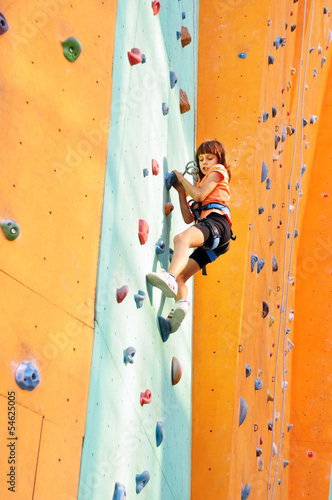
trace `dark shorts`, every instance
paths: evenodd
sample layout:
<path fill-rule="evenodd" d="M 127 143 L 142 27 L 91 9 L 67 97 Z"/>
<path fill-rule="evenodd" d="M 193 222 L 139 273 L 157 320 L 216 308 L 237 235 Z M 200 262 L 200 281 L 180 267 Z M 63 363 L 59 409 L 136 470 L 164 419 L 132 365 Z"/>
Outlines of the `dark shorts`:
<path fill-rule="evenodd" d="M 219 245 L 213 250 L 206 250 L 201 247 L 196 248 L 189 257 L 197 262 L 201 269 L 209 263 L 213 261 L 221 255 L 225 253 L 229 250 L 229 244 L 232 233 L 231 230 L 230 225 L 226 216 L 212 212 L 205 218 L 213 222 L 214 225 L 217 226 L 220 239 Z M 212 245 L 213 239 L 213 235 L 209 226 L 204 224 L 203 221 L 198 223 L 194 226 L 201 230 L 204 236 L 204 244 Z"/>

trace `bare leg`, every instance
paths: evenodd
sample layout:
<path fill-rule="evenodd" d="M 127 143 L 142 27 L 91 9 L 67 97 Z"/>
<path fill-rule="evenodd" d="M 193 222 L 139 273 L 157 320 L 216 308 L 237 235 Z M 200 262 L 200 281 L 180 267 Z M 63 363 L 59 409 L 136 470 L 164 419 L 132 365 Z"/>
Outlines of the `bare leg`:
<path fill-rule="evenodd" d="M 174 250 L 171 263 L 168 271 L 176 276 L 179 285 L 179 276 L 188 267 L 189 249 L 192 248 L 202 246 L 204 242 L 204 236 L 202 232 L 197 228 L 195 226 L 191 226 L 190 228 L 179 234 L 175 236 L 174 241 Z M 197 271 L 195 271 L 187 277 L 183 283 L 191 276 Z M 194 261 L 193 261 L 197 266 L 199 270 L 198 264 Z M 191 268 L 192 264 L 188 270 Z M 187 275 L 187 270 L 185 275 Z"/>
<path fill-rule="evenodd" d="M 181 299 L 187 299 L 188 289 L 185 283 L 191 277 L 197 272 L 201 269 L 195 260 L 189 258 L 186 266 L 184 270 L 179 274 L 177 278 L 178 288 L 178 292 L 175 301 L 177 301 Z"/>

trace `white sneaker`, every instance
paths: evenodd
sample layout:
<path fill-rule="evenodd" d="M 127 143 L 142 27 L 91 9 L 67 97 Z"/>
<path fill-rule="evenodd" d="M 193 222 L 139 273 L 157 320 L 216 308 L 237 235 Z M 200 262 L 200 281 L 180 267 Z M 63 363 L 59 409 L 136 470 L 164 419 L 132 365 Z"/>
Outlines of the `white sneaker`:
<path fill-rule="evenodd" d="M 189 310 L 190 306 L 189 302 L 183 299 L 181 299 L 175 303 L 174 307 L 170 312 L 167 318 L 166 319 L 170 326 L 171 333 L 173 333 L 178 330 L 182 322 Z"/>
<path fill-rule="evenodd" d="M 178 287 L 176 280 L 168 273 L 166 272 L 158 273 L 152 272 L 146 275 L 148 281 L 151 285 L 156 287 L 160 289 L 166 297 L 176 298 Z"/>

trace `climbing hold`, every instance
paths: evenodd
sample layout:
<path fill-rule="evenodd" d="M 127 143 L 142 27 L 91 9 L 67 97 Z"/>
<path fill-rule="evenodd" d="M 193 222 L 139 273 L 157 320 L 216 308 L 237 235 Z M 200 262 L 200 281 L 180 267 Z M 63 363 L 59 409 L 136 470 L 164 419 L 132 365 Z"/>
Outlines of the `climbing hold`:
<path fill-rule="evenodd" d="M 302 121 L 303 123 L 303 127 L 305 127 L 308 123 L 308 122 L 304 117 Z"/>
<path fill-rule="evenodd" d="M 187 27 L 181 26 L 181 42 L 183 49 L 186 45 L 190 44 L 191 40 L 192 40 L 191 37 L 190 33 Z"/>
<path fill-rule="evenodd" d="M 294 25 L 291 25 L 291 32 L 293 32 L 296 28 L 296 24 L 292 24 Z"/>
<path fill-rule="evenodd" d="M 272 446 L 272 457 L 276 455 L 278 452 L 278 451 L 277 447 L 275 443 L 273 443 Z"/>
<path fill-rule="evenodd" d="M 258 471 L 260 471 L 260 472 L 264 470 L 264 460 L 263 458 L 259 458 L 258 461 Z"/>
<path fill-rule="evenodd" d="M 248 55 L 244 52 L 242 52 L 238 54 L 238 57 L 242 59 L 245 59 L 247 56 Z"/>
<path fill-rule="evenodd" d="M 276 134 L 275 135 L 275 148 L 276 150 L 281 139 L 280 135 Z"/>
<path fill-rule="evenodd" d="M 278 264 L 277 260 L 275 256 L 273 256 L 272 259 L 272 271 L 274 272 L 278 271 Z"/>
<path fill-rule="evenodd" d="M 149 170 L 146 168 L 144 168 L 143 171 L 143 176 L 146 177 L 149 175 Z"/>
<path fill-rule="evenodd" d="M 250 376 L 251 374 L 251 368 L 249 364 L 247 362 L 246 367 L 246 378 Z"/>
<path fill-rule="evenodd" d="M 170 83 L 171 89 L 173 89 L 177 83 L 178 81 L 178 76 L 174 71 L 170 71 Z"/>
<path fill-rule="evenodd" d="M 263 303 L 262 318 L 264 318 L 268 315 L 269 311 L 269 306 L 267 302 L 263 300 L 262 305 Z"/>
<path fill-rule="evenodd" d="M 289 320 L 290 322 L 294 321 L 294 313 L 292 310 L 289 314 Z"/>
<path fill-rule="evenodd" d="M 307 455 L 308 453 L 308 457 L 311 457 L 309 458 L 313 457 L 313 452 L 312 451 L 308 451 Z"/>
<path fill-rule="evenodd" d="M 173 256 L 174 250 L 171 248 L 169 248 L 169 261 L 171 262 Z"/>
<path fill-rule="evenodd" d="M 136 303 L 136 307 L 138 308 L 142 308 L 144 299 L 146 298 L 146 293 L 144 291 L 140 290 L 139 289 L 138 293 L 134 294 L 134 299 Z"/>
<path fill-rule="evenodd" d="M 291 75 L 294 75 L 296 73 L 296 69 L 295 68 L 291 68 Z"/>
<path fill-rule="evenodd" d="M 256 448 L 256 456 L 258 457 L 262 455 L 263 451 L 261 448 Z"/>
<path fill-rule="evenodd" d="M 324 57 L 322 57 L 321 64 L 321 69 L 326 61 L 326 58 Z"/>
<path fill-rule="evenodd" d="M 159 12 L 161 7 L 160 0 L 153 0 L 152 3 L 152 5 L 153 15 L 157 15 Z"/>
<path fill-rule="evenodd" d="M 145 486 L 146 486 L 150 479 L 150 473 L 147 471 L 145 471 L 141 473 L 136 475 L 136 493 L 139 494 Z"/>
<path fill-rule="evenodd" d="M 255 390 L 261 390 L 263 386 L 263 382 L 260 378 L 256 377 L 258 378 L 255 378 Z"/>
<path fill-rule="evenodd" d="M 245 400 L 241 397 L 240 396 L 239 414 L 239 426 L 241 426 L 245 419 L 247 415 L 248 406 Z"/>
<path fill-rule="evenodd" d="M 121 286 L 123 287 L 117 289 L 117 302 L 120 303 L 124 300 L 128 293 L 129 289 L 130 288 L 126 285 Z"/>
<path fill-rule="evenodd" d="M 268 64 L 270 65 L 274 64 L 274 57 L 271 55 L 269 55 L 268 58 Z"/>
<path fill-rule="evenodd" d="M 169 172 L 171 173 L 166 173 L 165 178 L 165 186 L 167 191 L 171 190 L 170 189 L 176 181 L 177 180 L 176 176 L 174 172 Z"/>
<path fill-rule="evenodd" d="M 294 238 L 298 237 L 299 236 L 299 232 L 296 228 L 294 231 Z"/>
<path fill-rule="evenodd" d="M 162 103 L 162 112 L 164 116 L 168 114 L 169 112 L 169 107 L 167 103 Z"/>
<path fill-rule="evenodd" d="M 264 182 L 266 180 L 268 173 L 268 169 L 267 165 L 263 160 L 262 164 L 261 177 L 261 182 Z"/>
<path fill-rule="evenodd" d="M 264 207 L 262 206 L 258 208 L 258 211 L 259 215 L 263 213 L 264 211 Z"/>
<path fill-rule="evenodd" d="M 288 386 L 288 382 L 287 381 L 283 381 L 282 384 L 282 389 L 283 393 L 287 388 Z"/>
<path fill-rule="evenodd" d="M 116 482 L 115 485 L 113 496 L 112 500 L 125 500 L 126 498 L 126 490 L 125 486 L 118 482 Z"/>
<path fill-rule="evenodd" d="M 141 245 L 144 245 L 146 242 L 148 238 L 149 231 L 149 227 L 148 223 L 144 220 L 143 219 L 139 219 L 139 238 Z"/>
<path fill-rule="evenodd" d="M 269 327 L 270 327 L 274 324 L 275 320 L 275 319 L 271 314 L 269 317 Z"/>
<path fill-rule="evenodd" d="M 123 351 L 124 357 L 124 362 L 126 366 L 128 363 L 133 364 L 134 362 L 134 357 L 136 353 L 136 349 L 134 347 L 130 346 Z"/>
<path fill-rule="evenodd" d="M 284 142 L 286 140 L 287 136 L 287 130 L 285 126 L 283 124 L 282 127 L 282 134 L 281 139 L 282 137 L 282 142 Z"/>
<path fill-rule="evenodd" d="M 131 51 L 128 51 L 128 56 L 129 62 L 131 66 L 136 65 L 140 63 L 142 63 L 142 64 L 146 62 L 146 58 L 145 56 L 140 49 L 136 48 L 132 48 Z"/>
<path fill-rule="evenodd" d="M 162 338 L 163 342 L 165 342 L 168 340 L 169 336 L 171 333 L 170 325 L 168 321 L 164 318 L 162 316 L 158 315 L 158 322 L 159 326 L 160 334 Z"/>
<path fill-rule="evenodd" d="M 286 41 L 284 37 L 280 36 L 278 37 L 277 37 L 275 41 L 274 40 L 273 44 L 276 48 L 277 51 L 280 46 L 285 46 L 285 41 Z"/>
<path fill-rule="evenodd" d="M 272 421 L 268 421 L 268 430 L 272 431 L 273 429 L 273 422 Z"/>
<path fill-rule="evenodd" d="M 323 14 L 327 14 L 328 12 L 328 10 L 324 5 Z"/>
<path fill-rule="evenodd" d="M 145 404 L 149 404 L 151 403 L 152 395 L 151 391 L 148 389 L 143 393 L 142 391 L 140 394 L 140 403 L 142 407 Z"/>
<path fill-rule="evenodd" d="M 287 429 L 288 432 L 290 432 L 290 431 L 293 426 L 293 424 L 288 424 Z"/>
<path fill-rule="evenodd" d="M 166 216 L 167 216 L 173 211 L 174 207 L 174 205 L 170 202 L 166 202 L 164 205 L 164 211 Z"/>
<path fill-rule="evenodd" d="M 7 239 L 11 241 L 15 240 L 19 235 L 20 234 L 20 230 L 19 225 L 13 220 L 8 220 L 10 219 L 6 220 L 5 220 L 0 223 L 2 229 Z"/>
<path fill-rule="evenodd" d="M 270 190 L 271 186 L 271 178 L 267 178 L 266 181 L 266 189 L 269 190 Z"/>
<path fill-rule="evenodd" d="M 313 74 L 314 77 L 317 77 L 317 71 L 318 70 L 314 69 Z"/>
<path fill-rule="evenodd" d="M 256 254 L 252 254 L 251 257 L 251 272 L 255 271 L 254 270 L 255 265 L 258 260 L 258 256 Z"/>
<path fill-rule="evenodd" d="M 185 12 L 182 12 L 182 19 L 183 21 L 186 17 L 186 16 Z"/>
<path fill-rule="evenodd" d="M 0 35 L 4 34 L 9 28 L 8 24 L 3 14 L 0 11 Z"/>
<path fill-rule="evenodd" d="M 172 360 L 171 374 L 172 378 L 172 385 L 176 385 L 180 380 L 182 376 L 182 367 L 179 361 L 176 357 L 173 357 Z"/>
<path fill-rule="evenodd" d="M 295 206 L 290 204 L 289 207 L 289 212 L 290 212 L 294 211 L 295 207 Z"/>
<path fill-rule="evenodd" d="M 269 113 L 268 112 L 264 112 L 263 115 L 263 122 L 266 122 L 269 116 Z"/>
<path fill-rule="evenodd" d="M 15 380 L 17 384 L 21 389 L 31 391 L 39 384 L 40 381 L 38 369 L 30 362 L 21 362 L 17 368 L 15 374 Z"/>
<path fill-rule="evenodd" d="M 81 54 L 82 48 L 80 41 L 74 37 L 70 37 L 60 43 L 62 43 L 63 51 L 63 53 L 66 59 L 71 62 L 75 62 Z"/>
<path fill-rule="evenodd" d="M 275 117 L 277 114 L 277 108 L 274 106 L 272 106 L 272 117 Z"/>
<path fill-rule="evenodd" d="M 269 241 L 269 245 L 271 246 L 275 243 L 275 239 L 273 238 L 272 237 Z"/>
<path fill-rule="evenodd" d="M 289 338 L 287 343 L 288 347 L 288 352 L 290 352 L 294 347 L 294 345 L 290 340 Z"/>
<path fill-rule="evenodd" d="M 310 124 L 313 124 L 317 122 L 318 118 L 319 117 L 315 115 L 311 115 L 310 118 Z"/>
<path fill-rule="evenodd" d="M 184 90 L 180 89 L 179 91 L 179 95 L 180 109 L 181 114 L 183 114 L 189 111 L 191 108 L 190 104 L 189 99 L 186 92 Z"/>
<path fill-rule="evenodd" d="M 265 264 L 265 260 L 262 258 L 257 261 L 257 268 L 256 270 L 258 275 L 262 269 L 263 268 Z"/>
<path fill-rule="evenodd" d="M 176 32 L 177 39 L 178 41 L 181 37 L 181 32 L 179 31 Z"/>
<path fill-rule="evenodd" d="M 269 389 L 267 389 L 267 402 L 271 402 L 274 401 L 274 397 L 271 393 Z"/>
<path fill-rule="evenodd" d="M 152 172 L 154 176 L 158 175 L 159 171 L 159 166 L 158 162 L 154 159 L 152 159 Z"/>
<path fill-rule="evenodd" d="M 158 448 L 163 441 L 164 439 L 164 424 L 162 421 L 158 421 L 156 425 L 156 445 Z"/>
<path fill-rule="evenodd" d="M 241 500 L 247 500 L 250 494 L 251 488 L 249 483 L 247 483 L 245 487 L 241 491 Z"/>
<path fill-rule="evenodd" d="M 159 255 L 164 253 L 165 251 L 165 245 L 164 241 L 161 240 L 159 241 L 155 244 L 156 253 Z"/>

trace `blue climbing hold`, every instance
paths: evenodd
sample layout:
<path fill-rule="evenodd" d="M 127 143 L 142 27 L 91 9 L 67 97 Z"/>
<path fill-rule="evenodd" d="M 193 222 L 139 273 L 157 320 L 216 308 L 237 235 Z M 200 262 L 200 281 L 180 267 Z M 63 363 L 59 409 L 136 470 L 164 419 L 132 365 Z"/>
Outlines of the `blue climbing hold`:
<path fill-rule="evenodd" d="M 170 189 L 176 181 L 177 180 L 176 176 L 174 172 L 169 172 L 171 173 L 166 173 L 165 178 L 165 186 L 167 191 L 171 190 Z"/>
<path fill-rule="evenodd" d="M 145 486 L 146 486 L 150 479 L 150 473 L 147 471 L 145 471 L 141 473 L 136 475 L 136 493 L 139 494 Z"/>
<path fill-rule="evenodd" d="M 271 178 L 267 178 L 266 181 L 266 189 L 269 190 L 271 189 Z"/>
<path fill-rule="evenodd" d="M 30 362 L 21 362 L 16 370 L 15 375 L 15 380 L 17 384 L 21 389 L 31 391 L 39 384 L 40 381 L 38 369 Z"/>
<path fill-rule="evenodd" d="M 252 254 L 251 257 L 251 272 L 253 272 L 255 267 L 255 265 L 258 260 L 258 256 L 256 254 Z"/>
<path fill-rule="evenodd" d="M 162 103 L 162 112 L 164 116 L 168 114 L 169 112 L 169 107 L 167 103 Z"/>
<path fill-rule="evenodd" d="M 247 483 L 245 487 L 245 488 L 242 489 L 241 494 L 241 500 L 247 500 L 247 498 L 248 498 L 250 494 L 251 488 L 249 483 Z"/>
<path fill-rule="evenodd" d="M 146 168 L 144 168 L 143 171 L 143 176 L 146 177 L 149 175 L 149 170 Z"/>
<path fill-rule="evenodd" d="M 143 306 L 143 302 L 146 297 L 146 293 L 144 291 L 140 290 L 139 290 L 137 294 L 134 294 L 134 298 L 136 303 L 137 308 L 141 308 Z"/>
<path fill-rule="evenodd" d="M 158 316 L 158 321 L 161 338 L 162 338 L 163 342 L 165 342 L 168 340 L 169 336 L 171 333 L 170 325 L 166 319 L 159 315 Z"/>
<path fill-rule="evenodd" d="M 125 500 L 126 498 L 126 490 L 125 486 L 118 482 L 116 482 L 115 485 L 113 496 L 112 500 Z"/>
<path fill-rule="evenodd" d="M 164 241 L 161 240 L 159 241 L 155 244 L 155 249 L 157 254 L 159 255 L 164 253 L 165 251 L 165 245 Z"/>
<path fill-rule="evenodd" d="M 178 41 L 181 37 L 181 31 L 177 31 L 176 33 L 177 39 Z"/>
<path fill-rule="evenodd" d="M 265 264 L 265 260 L 262 258 L 257 261 L 257 268 L 256 270 L 258 275 L 260 272 L 263 268 Z"/>
<path fill-rule="evenodd" d="M 246 367 L 246 378 L 250 376 L 251 374 L 251 368 L 249 364 L 247 362 Z"/>
<path fill-rule="evenodd" d="M 136 349 L 134 347 L 130 346 L 123 351 L 124 357 L 124 362 L 127 366 L 128 363 L 133 364 L 134 362 L 134 357 L 136 353 Z"/>
<path fill-rule="evenodd" d="M 9 27 L 7 22 L 3 14 L 0 11 L 0 35 L 1 35 L 8 31 Z"/>
<path fill-rule="evenodd" d="M 289 465 L 289 461 L 285 460 L 284 463 L 284 468 L 288 466 Z"/>
<path fill-rule="evenodd" d="M 238 54 L 238 57 L 242 59 L 245 59 L 247 56 L 248 55 L 244 52 L 242 52 Z"/>
<path fill-rule="evenodd" d="M 260 378 L 256 377 L 258 378 L 255 378 L 255 390 L 261 390 L 263 386 L 263 382 Z"/>
<path fill-rule="evenodd" d="M 301 169 L 301 178 L 306 170 L 306 165 L 303 165 Z"/>
<path fill-rule="evenodd" d="M 268 112 L 264 112 L 263 115 L 263 122 L 266 122 L 269 117 L 269 113 Z"/>
<path fill-rule="evenodd" d="M 158 448 L 163 441 L 164 439 L 164 424 L 162 421 L 158 421 L 156 425 L 156 445 Z"/>
<path fill-rule="evenodd" d="M 170 83 L 171 89 L 173 89 L 177 83 L 178 81 L 178 76 L 174 71 L 170 71 Z"/>
<path fill-rule="evenodd" d="M 264 211 L 264 207 L 262 206 L 258 208 L 258 211 L 259 215 L 263 213 Z"/>
<path fill-rule="evenodd" d="M 316 77 L 317 77 L 317 71 L 318 70 L 314 69 L 313 76 Z"/>
<path fill-rule="evenodd" d="M 241 426 L 245 419 L 247 415 L 248 406 L 245 400 L 241 397 L 240 397 L 239 416 L 239 426 Z"/>
<path fill-rule="evenodd" d="M 172 248 L 169 248 L 169 260 L 171 263 L 173 255 L 174 251 Z"/>
<path fill-rule="evenodd" d="M 271 55 L 269 55 L 268 58 L 268 64 L 270 65 L 274 64 L 274 57 Z"/>
<path fill-rule="evenodd" d="M 186 16 L 185 12 L 182 12 L 182 19 L 183 21 L 186 17 Z"/>
<path fill-rule="evenodd" d="M 326 58 L 324 57 L 322 57 L 321 63 L 321 67 L 323 67 L 324 63 L 326 62 Z"/>
<path fill-rule="evenodd" d="M 326 6 L 324 6 L 323 13 L 323 14 L 327 14 L 328 12 L 328 10 Z"/>
<path fill-rule="evenodd" d="M 268 175 L 268 169 L 267 165 L 263 160 L 262 164 L 261 177 L 261 182 L 264 182 L 266 179 Z"/>

